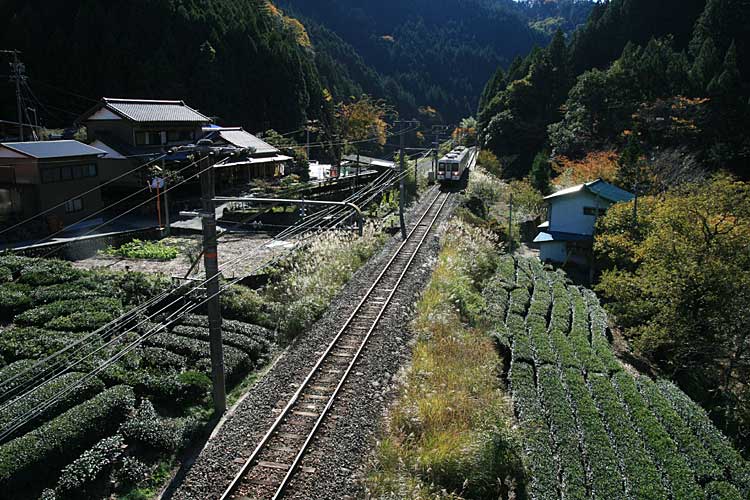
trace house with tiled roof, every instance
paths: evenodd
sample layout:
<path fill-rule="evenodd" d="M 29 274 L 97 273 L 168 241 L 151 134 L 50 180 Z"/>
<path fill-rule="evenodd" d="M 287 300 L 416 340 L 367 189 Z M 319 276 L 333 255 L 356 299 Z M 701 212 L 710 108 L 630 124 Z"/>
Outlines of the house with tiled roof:
<path fill-rule="evenodd" d="M 569 263 L 586 265 L 590 261 L 596 220 L 604 214 L 614 203 L 632 201 L 634 195 L 600 179 L 592 182 L 582 184 L 558 191 L 546 197 L 548 220 L 537 227 L 541 230 L 534 241 L 540 247 L 540 260 L 563 265 Z"/>
<path fill-rule="evenodd" d="M 118 189 L 131 189 L 134 185 L 142 186 L 146 179 L 145 169 L 135 170 L 140 166 L 176 146 L 194 143 L 202 137 L 204 128 L 212 122 L 210 118 L 180 100 L 154 100 L 111 98 L 103 97 L 99 103 L 87 111 L 78 121 L 81 125 L 85 126 L 90 144 L 106 153 L 100 162 L 102 181 L 117 180 L 108 186 Z M 120 193 L 112 193 L 114 197 Z"/>

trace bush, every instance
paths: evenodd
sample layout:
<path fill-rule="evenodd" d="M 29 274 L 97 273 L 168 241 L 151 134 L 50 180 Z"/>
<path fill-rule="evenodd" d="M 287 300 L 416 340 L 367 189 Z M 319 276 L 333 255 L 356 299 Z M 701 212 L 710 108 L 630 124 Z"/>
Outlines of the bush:
<path fill-rule="evenodd" d="M 0 283 L 12 281 L 13 277 L 13 272 L 12 274 L 11 270 L 6 267 L 0 266 Z"/>
<path fill-rule="evenodd" d="M 80 382 L 86 375 L 79 373 L 68 373 L 48 382 L 24 398 L 17 398 L 0 408 L 0 430 L 4 431 L 10 426 L 16 423 L 30 412 L 64 391 Z M 104 390 L 104 384 L 96 378 L 90 378 L 73 389 L 45 409 L 30 422 L 13 434 L 17 435 L 33 426 L 38 425 L 83 402 Z"/>
<path fill-rule="evenodd" d="M 15 388 L 24 384 L 31 380 L 36 374 L 36 369 L 31 370 L 36 365 L 36 361 L 31 359 L 23 359 L 11 363 L 0 369 L 0 395 L 4 395 Z M 1 340 L 7 333 L 6 330 L 0 337 Z M 44 369 L 43 365 L 38 368 L 40 370 Z"/>
<path fill-rule="evenodd" d="M 211 379 L 206 374 L 194 371 L 188 371 L 179 374 L 178 378 L 181 388 L 182 398 L 188 401 L 197 401 L 205 397 L 210 390 L 212 385 Z"/>
<path fill-rule="evenodd" d="M 44 260 L 40 259 L 32 262 L 29 266 L 19 269 L 20 275 L 17 281 L 34 287 L 51 285 L 69 282 L 77 279 L 84 275 L 84 271 L 79 270 L 75 268 L 68 262 L 56 260 Z"/>
<path fill-rule="evenodd" d="M 240 285 L 232 285 L 226 292 L 221 294 L 221 299 L 222 315 L 226 317 L 248 323 L 261 324 L 271 326 L 267 312 L 265 312 L 266 303 L 261 295 L 256 291 Z M 194 326 L 208 326 L 206 324 Z"/>
<path fill-rule="evenodd" d="M 0 447 L 0 487 L 12 497 L 17 497 L 39 488 L 39 477 L 48 477 L 50 471 L 60 468 L 74 459 L 86 449 L 102 438 L 113 433 L 124 419 L 132 410 L 135 398 L 132 388 L 125 386 L 117 386 L 103 392 L 88 401 L 69 410 L 34 430 Z"/>
<path fill-rule="evenodd" d="M 60 498 L 78 499 L 83 498 L 93 498 L 93 494 L 98 496 L 101 485 L 96 485 L 96 480 L 101 478 L 103 474 L 109 471 L 122 454 L 122 448 L 124 444 L 122 435 L 117 434 L 101 440 L 66 467 L 62 471 L 57 484 L 56 492 Z"/>
<path fill-rule="evenodd" d="M 12 254 L 0 255 L 0 266 L 9 270 L 14 275 L 27 268 L 41 261 L 42 259 L 25 257 Z"/>
<path fill-rule="evenodd" d="M 261 339 L 259 341 L 249 337 L 223 329 L 222 334 L 222 338 L 224 345 L 232 346 L 237 348 L 248 354 L 254 362 L 263 356 L 268 350 L 270 346 L 267 341 Z M 189 338 L 209 341 L 210 337 L 209 329 L 205 328 L 180 325 L 174 328 L 173 333 L 177 335 Z"/>
<path fill-rule="evenodd" d="M 159 417 L 150 401 L 145 398 L 131 417 L 122 424 L 119 430 L 128 443 L 137 445 L 150 452 L 163 453 L 176 451 L 182 443 L 182 436 L 177 426 L 169 419 L 163 419 Z"/>
<path fill-rule="evenodd" d="M 91 324 L 99 324 L 105 316 L 112 319 L 122 312 L 122 304 L 119 300 L 110 298 L 97 298 L 93 299 L 79 299 L 63 300 L 39 306 L 22 313 L 15 318 L 15 322 L 20 325 L 42 327 L 48 324 L 57 325 L 61 327 L 72 325 L 81 329 Z M 89 321 L 85 319 L 85 314 L 91 314 L 95 318 Z"/>
<path fill-rule="evenodd" d="M 149 476 L 152 468 L 140 460 L 129 456 L 124 458 L 121 466 L 116 473 L 116 479 L 119 484 L 126 487 L 131 486 L 136 486 L 146 480 Z"/>
<path fill-rule="evenodd" d="M 148 368 L 153 368 L 158 370 L 181 369 L 189 365 L 185 357 L 162 348 L 152 347 L 138 349 L 141 355 L 141 366 Z"/>
<path fill-rule="evenodd" d="M 180 252 L 178 248 L 166 244 L 162 241 L 146 241 L 135 239 L 133 241 L 124 244 L 118 248 L 110 247 L 102 252 L 106 255 L 134 259 L 165 260 L 171 260 L 179 256 Z"/>
<path fill-rule="evenodd" d="M 116 291 L 106 283 L 91 277 L 87 277 L 76 281 L 68 283 L 63 283 L 46 286 L 34 289 L 31 294 L 34 305 L 40 305 L 68 299 L 73 296 L 77 299 L 86 299 L 90 298 L 114 295 Z"/>
<path fill-rule="evenodd" d="M 38 328 L 12 327 L 0 334 L 0 353 L 9 360 L 17 360 L 29 358 L 41 358 L 58 351 L 87 335 L 83 333 L 72 333 L 53 331 Z M 101 345 L 101 341 L 97 339 L 92 339 L 85 344 L 85 349 L 93 349 Z"/>
<path fill-rule="evenodd" d="M 210 371 L 210 361 L 207 366 L 204 360 L 210 356 L 210 347 L 208 342 L 201 340 L 183 337 L 169 333 L 158 333 L 150 337 L 145 341 L 146 345 L 163 348 L 169 350 L 186 357 L 196 363 L 196 367 L 205 371 Z M 227 380 L 232 379 L 252 368 L 252 360 L 243 352 L 230 346 L 224 346 L 224 357 Z"/>
<path fill-rule="evenodd" d="M 0 321 L 12 321 L 15 315 L 31 307 L 31 287 L 27 285 L 15 283 L 0 283 Z"/>

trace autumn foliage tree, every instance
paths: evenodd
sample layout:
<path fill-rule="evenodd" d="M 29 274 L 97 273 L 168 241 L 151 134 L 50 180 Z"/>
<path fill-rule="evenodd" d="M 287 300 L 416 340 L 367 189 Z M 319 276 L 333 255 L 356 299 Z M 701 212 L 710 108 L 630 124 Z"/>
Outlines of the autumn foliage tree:
<path fill-rule="evenodd" d="M 618 155 L 615 151 L 609 150 L 603 151 L 595 151 L 587 154 L 583 159 L 577 160 L 562 156 L 555 158 L 552 167 L 558 176 L 555 181 L 556 186 L 563 188 L 595 180 L 600 178 L 611 183 L 616 178 L 618 171 Z"/>
<path fill-rule="evenodd" d="M 336 114 L 340 130 L 344 139 L 347 143 L 347 149 L 359 152 L 364 143 L 375 143 L 382 147 L 386 143 L 388 127 L 386 118 L 392 111 L 388 104 L 381 100 L 377 100 L 367 95 L 357 98 L 353 98 L 348 102 L 342 102 L 337 107 Z"/>
<path fill-rule="evenodd" d="M 709 408 L 714 420 L 746 448 L 750 442 L 750 396 L 746 384 L 750 370 L 750 235 L 750 184 L 737 181 L 727 176 L 719 176 L 706 183 L 685 185 L 658 197 L 646 197 L 639 200 L 637 224 L 633 222 L 633 202 L 613 206 L 597 225 L 596 253 L 605 269 L 598 291 L 609 301 L 607 307 L 639 352 L 648 357 L 676 381 L 695 399 Z"/>

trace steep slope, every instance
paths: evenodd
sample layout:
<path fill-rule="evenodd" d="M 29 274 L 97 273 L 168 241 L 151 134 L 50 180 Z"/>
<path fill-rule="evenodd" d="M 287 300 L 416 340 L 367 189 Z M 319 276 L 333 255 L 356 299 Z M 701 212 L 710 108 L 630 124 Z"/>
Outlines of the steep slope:
<path fill-rule="evenodd" d="M 535 44 L 546 44 L 547 36 L 529 27 L 527 20 L 512 2 L 477 0 L 418 0 L 407 2 L 395 0 L 360 0 L 356 1 L 324 0 L 313 3 L 300 0 L 282 0 L 279 4 L 300 18 L 323 26 L 354 48 L 365 63 L 379 73 L 387 97 L 397 97 L 396 104 L 407 114 L 416 106 L 430 106 L 437 109 L 449 122 L 474 113 L 477 99 L 484 83 L 498 65 L 506 66 L 514 57 L 526 54 Z M 316 49 L 320 49 L 319 37 L 313 36 Z"/>
<path fill-rule="evenodd" d="M 296 129 L 308 116 L 330 122 L 331 109 L 325 99 L 306 33 L 300 23 L 285 17 L 265 0 L 216 0 L 208 3 L 195 0 L 137 0 L 104 4 L 93 0 L 65 3 L 43 0 L 32 4 L 22 0 L 3 1 L 4 26 L 0 33 L 0 47 L 21 49 L 32 89 L 46 107 L 36 106 L 48 125 L 65 125 L 92 104 L 88 100 L 51 88 L 49 84 L 75 94 L 96 98 L 103 96 L 182 99 L 205 112 L 217 115 L 224 123 L 241 124 L 252 130 L 273 127 L 283 131 Z M 15 116 L 13 93 L 4 81 L 0 97 L 0 116 L 7 118 Z"/>

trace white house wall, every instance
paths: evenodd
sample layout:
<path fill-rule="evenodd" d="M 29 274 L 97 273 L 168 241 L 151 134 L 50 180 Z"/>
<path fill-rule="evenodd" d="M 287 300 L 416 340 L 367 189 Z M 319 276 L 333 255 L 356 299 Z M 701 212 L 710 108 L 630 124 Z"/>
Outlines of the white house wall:
<path fill-rule="evenodd" d="M 598 198 L 586 191 L 581 192 L 550 200 L 549 217 L 550 226 L 547 231 L 579 234 L 592 235 L 596 219 L 594 215 L 584 215 L 584 207 L 593 207 L 608 208 L 611 204 L 602 198 Z"/>
<path fill-rule="evenodd" d="M 540 260 L 543 262 L 551 261 L 557 263 L 563 263 L 566 259 L 567 252 L 566 250 L 566 242 L 548 242 L 540 245 Z"/>

